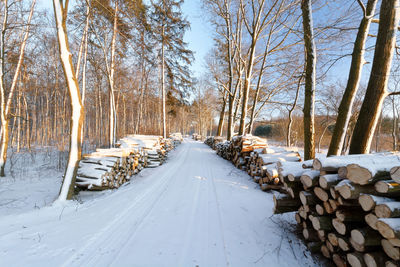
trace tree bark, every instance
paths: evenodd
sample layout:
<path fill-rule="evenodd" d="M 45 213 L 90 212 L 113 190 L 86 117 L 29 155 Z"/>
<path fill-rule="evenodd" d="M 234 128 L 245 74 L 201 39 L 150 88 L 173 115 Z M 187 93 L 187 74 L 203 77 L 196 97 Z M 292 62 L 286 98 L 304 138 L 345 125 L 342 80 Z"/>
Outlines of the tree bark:
<path fill-rule="evenodd" d="M 224 93 L 222 107 L 220 114 L 218 126 L 217 132 L 217 136 L 222 136 L 224 121 L 225 115 L 226 99 L 227 98 L 226 93 Z"/>
<path fill-rule="evenodd" d="M 361 21 L 358 31 L 353 50 L 351 63 L 347 85 L 338 110 L 338 115 L 328 151 L 328 156 L 335 155 L 340 155 L 343 145 L 351 115 L 353 103 L 358 89 L 362 71 L 362 67 L 364 64 L 364 57 L 365 45 L 367 38 L 371 21 L 374 14 L 376 5 L 378 1 L 376 0 L 368 0 L 366 9 L 366 13 Z"/>
<path fill-rule="evenodd" d="M 315 155 L 315 142 L 314 138 L 315 133 L 314 126 L 314 114 L 315 94 L 316 72 L 316 50 L 315 46 L 313 30 L 312 11 L 311 0 L 302 0 L 301 7 L 302 11 L 304 35 L 306 64 L 305 71 L 305 84 L 304 115 L 304 160 L 314 159 Z"/>
<path fill-rule="evenodd" d="M 395 45 L 397 26 L 399 22 L 399 11 L 398 13 L 399 0 L 387 0 L 382 2 L 380 14 L 380 19 L 376 43 L 373 63 L 366 93 L 355 128 L 353 132 L 349 154 L 362 154 L 369 153 L 370 147 L 377 124 L 384 99 L 387 95 L 387 86 Z"/>
<path fill-rule="evenodd" d="M 71 101 L 72 114 L 71 119 L 70 142 L 69 157 L 62 185 L 58 199 L 60 201 L 64 201 L 68 199 L 71 199 L 74 193 L 74 186 L 78 164 L 81 157 L 81 139 L 84 110 L 82 105 L 79 87 L 72 62 L 72 56 L 69 48 L 66 24 L 68 8 L 68 0 L 65 7 L 62 0 L 53 0 L 53 5 L 57 30 L 57 34 L 61 61 L 64 71 L 65 78 L 66 80 Z"/>

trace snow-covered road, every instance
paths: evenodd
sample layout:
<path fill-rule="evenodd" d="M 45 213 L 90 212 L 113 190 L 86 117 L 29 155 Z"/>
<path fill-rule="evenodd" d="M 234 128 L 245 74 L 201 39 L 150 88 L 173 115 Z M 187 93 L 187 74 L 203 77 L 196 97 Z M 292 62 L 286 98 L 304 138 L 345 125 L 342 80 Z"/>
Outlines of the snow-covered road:
<path fill-rule="evenodd" d="M 272 195 L 262 192 L 246 173 L 237 169 L 230 163 L 218 157 L 212 150 L 202 143 L 186 140 L 179 148 L 171 153 L 167 163 L 155 169 L 145 169 L 129 184 L 118 190 L 106 193 L 95 199 L 84 201 L 83 205 L 73 201 L 66 206 L 56 205 L 27 213 L 0 217 L 0 266 L 177 266 L 317 266 L 304 246 L 292 232 L 293 215 L 272 216 Z"/>

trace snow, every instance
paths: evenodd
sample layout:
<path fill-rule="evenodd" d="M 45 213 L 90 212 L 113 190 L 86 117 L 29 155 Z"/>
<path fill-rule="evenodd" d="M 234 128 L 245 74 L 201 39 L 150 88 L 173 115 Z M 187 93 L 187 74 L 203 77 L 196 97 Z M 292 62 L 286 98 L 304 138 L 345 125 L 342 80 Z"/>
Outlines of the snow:
<path fill-rule="evenodd" d="M 145 169 L 126 184 L 117 190 L 98 193 L 87 192 L 80 195 L 81 203 L 76 201 L 58 202 L 51 206 L 17 214 L 0 214 L 0 266 L 6 266 L 321 266 L 312 257 L 302 242 L 292 231 L 296 224 L 293 213 L 281 215 L 272 215 L 274 195 L 262 192 L 246 173 L 237 169 L 229 162 L 222 159 L 204 144 L 192 141 L 185 141 L 176 150 L 171 152 L 166 163 L 155 169 Z"/>

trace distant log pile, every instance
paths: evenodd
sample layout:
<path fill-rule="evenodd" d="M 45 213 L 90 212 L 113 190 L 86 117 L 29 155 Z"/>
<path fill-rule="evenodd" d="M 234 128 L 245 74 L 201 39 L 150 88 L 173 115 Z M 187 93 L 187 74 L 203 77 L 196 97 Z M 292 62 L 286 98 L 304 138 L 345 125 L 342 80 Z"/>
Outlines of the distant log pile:
<path fill-rule="evenodd" d="M 194 133 L 193 135 L 192 133 L 192 138 L 197 141 L 202 141 L 204 139 L 203 136 L 199 135 L 201 134 Z"/>
<path fill-rule="evenodd" d="M 301 158 L 298 152 L 289 150 L 282 148 L 274 148 L 268 147 L 266 139 L 253 136 L 236 136 L 230 141 L 224 141 L 219 137 L 208 137 L 205 141 L 206 144 L 216 150 L 217 154 L 226 159 L 233 162 L 236 167 L 240 169 L 248 172 L 264 191 L 273 189 L 279 191 L 285 186 L 284 179 L 287 173 L 278 174 L 279 169 L 283 170 L 283 166 L 291 166 L 291 169 L 295 169 L 302 166 Z M 311 162 L 309 164 L 311 168 Z"/>
<path fill-rule="evenodd" d="M 150 168 L 159 166 L 164 162 L 168 152 L 181 142 L 179 137 L 175 136 L 169 139 L 164 139 L 158 136 L 131 135 L 120 140 L 117 144 L 117 148 L 105 149 L 98 149 L 94 152 L 83 156 L 81 162 L 80 160 L 75 183 L 78 188 L 88 190 L 103 190 L 117 188 L 131 179 L 133 175 L 137 174 L 144 168 Z"/>
<path fill-rule="evenodd" d="M 325 257 L 330 259 L 338 266 L 400 266 L 400 154 L 388 153 L 381 153 L 365 155 L 353 155 L 324 158 L 318 158 L 312 161 L 300 162 L 300 157 L 293 152 L 282 149 L 260 148 L 254 148 L 250 154 L 239 153 L 240 136 L 230 142 L 221 143 L 216 146 L 217 154 L 231 161 L 240 168 L 247 171 L 261 186 L 263 190 L 278 189 L 282 194 L 274 195 L 274 213 L 279 214 L 289 212 L 294 212 L 295 219 L 302 229 L 302 234 L 311 252 L 320 252 Z"/>

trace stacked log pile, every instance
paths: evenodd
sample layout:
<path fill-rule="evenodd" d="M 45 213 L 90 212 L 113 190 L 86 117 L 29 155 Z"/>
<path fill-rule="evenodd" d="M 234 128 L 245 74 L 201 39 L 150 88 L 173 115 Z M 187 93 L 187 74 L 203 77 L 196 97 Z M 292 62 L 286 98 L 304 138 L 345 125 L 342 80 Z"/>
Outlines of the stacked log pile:
<path fill-rule="evenodd" d="M 400 154 L 387 153 L 385 154 L 355 155 L 332 157 L 314 160 L 311 169 L 304 171 L 301 176 L 290 179 L 287 185 L 288 191 L 298 192 L 298 194 L 282 194 L 274 196 L 275 214 L 296 211 L 295 218 L 298 223 L 303 229 L 303 235 L 311 251 L 320 251 L 323 256 L 332 260 L 338 266 L 400 266 L 400 167 Z"/>
<path fill-rule="evenodd" d="M 217 149 L 217 145 L 224 142 L 225 141 L 223 137 L 218 137 L 210 136 L 205 139 L 204 143 L 211 147 L 214 151 L 215 150 Z"/>
<path fill-rule="evenodd" d="M 163 139 L 157 136 L 150 136 L 132 135 L 121 139 L 118 143 L 117 148 L 105 149 L 98 149 L 94 152 L 90 154 L 84 155 L 82 159 L 79 163 L 75 183 L 78 188 L 88 190 L 102 190 L 118 188 L 123 184 L 131 180 L 132 176 L 138 173 L 144 168 L 156 167 L 162 164 L 165 160 L 168 151 L 174 148 L 177 143 L 172 139 Z"/>
<path fill-rule="evenodd" d="M 205 143 L 216 150 L 217 154 L 226 159 L 233 162 L 236 167 L 240 169 L 248 172 L 264 191 L 272 189 L 277 190 L 281 190 L 285 185 L 284 178 L 288 176 L 295 177 L 299 175 L 298 169 L 301 169 L 304 163 L 301 162 L 301 158 L 298 152 L 281 148 L 269 148 L 266 140 L 255 136 L 236 136 L 230 141 L 222 142 L 222 138 L 210 137 L 205 140 Z M 309 163 L 309 167 L 311 167 L 311 163 Z"/>

